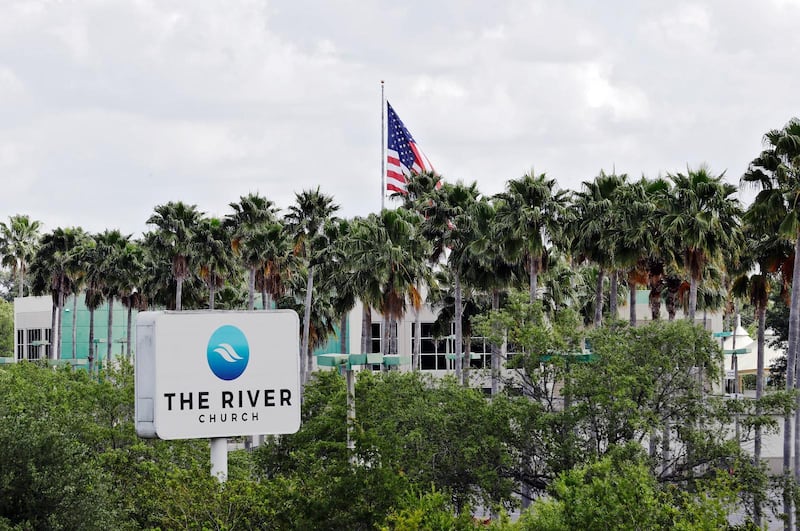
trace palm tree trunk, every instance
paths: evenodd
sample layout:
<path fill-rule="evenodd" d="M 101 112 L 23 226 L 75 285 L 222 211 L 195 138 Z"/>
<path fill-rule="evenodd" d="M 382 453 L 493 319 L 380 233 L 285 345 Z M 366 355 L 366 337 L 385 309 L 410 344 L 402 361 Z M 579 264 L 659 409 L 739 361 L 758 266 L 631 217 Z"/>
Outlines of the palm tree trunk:
<path fill-rule="evenodd" d="M 311 314 L 311 310 L 313 283 L 313 276 L 314 270 L 313 266 L 309 266 L 307 282 L 307 289 L 305 298 L 304 321 L 302 345 L 301 363 L 302 381 L 304 386 L 309 379 L 311 368 L 311 354 L 309 346 L 309 341 Z"/>
<path fill-rule="evenodd" d="M 371 353 L 371 309 L 369 305 L 365 303 L 362 303 L 362 316 L 361 339 L 361 353 L 364 354 Z"/>
<path fill-rule="evenodd" d="M 18 295 L 21 299 L 24 295 L 24 271 L 23 267 L 20 266 L 19 270 L 18 291 Z"/>
<path fill-rule="evenodd" d="M 51 334 L 50 359 L 58 359 L 58 346 L 60 345 L 61 327 L 61 296 L 57 295 L 57 300 L 53 317 L 53 330 Z"/>
<path fill-rule="evenodd" d="M 62 359 L 62 345 L 63 323 L 63 312 L 65 299 L 65 295 L 62 291 L 59 295 L 59 304 L 57 320 L 58 336 L 58 340 L 56 344 L 56 354 L 55 359 Z"/>
<path fill-rule="evenodd" d="M 132 320 L 132 312 L 133 306 L 132 304 L 127 307 L 127 319 L 126 342 L 126 355 L 129 359 L 131 356 L 131 342 Z"/>
<path fill-rule="evenodd" d="M 419 370 L 420 366 L 421 338 L 421 324 L 419 308 L 415 307 L 414 309 L 415 315 L 415 320 L 414 325 L 416 329 L 416 333 L 414 337 L 414 344 L 412 348 L 412 370 L 415 372 Z"/>
<path fill-rule="evenodd" d="M 671 422 L 668 417 L 664 422 L 662 437 L 662 445 L 663 449 L 662 456 L 662 473 L 667 476 L 670 472 L 671 451 L 670 446 Z"/>
<path fill-rule="evenodd" d="M 674 290 L 668 287 L 667 291 L 665 304 L 668 314 L 668 321 L 673 322 L 675 318 L 676 314 L 676 298 L 677 292 Z"/>
<path fill-rule="evenodd" d="M 77 293 L 73 295 L 72 316 L 72 343 L 71 356 L 73 360 L 76 359 L 76 353 L 77 331 L 77 298 L 78 300 Z"/>
<path fill-rule="evenodd" d="M 340 321 L 339 322 L 339 350 L 342 354 L 346 354 L 350 352 L 350 350 L 347 346 L 347 318 L 348 312 L 343 313 Z"/>
<path fill-rule="evenodd" d="M 499 346 L 492 343 L 491 348 L 491 396 L 495 396 L 499 390 L 500 366 L 500 357 Z M 492 299 L 492 308 L 493 312 L 497 312 L 499 310 L 500 296 L 499 290 L 493 288 Z"/>
<path fill-rule="evenodd" d="M 212 280 L 209 284 L 209 309 L 214 311 L 215 307 L 215 299 L 216 283 L 211 275 Z"/>
<path fill-rule="evenodd" d="M 629 320 L 630 326 L 636 326 L 637 322 L 636 307 L 636 282 L 630 279 L 629 280 Z"/>
<path fill-rule="evenodd" d="M 795 375 L 798 339 L 800 332 L 800 232 L 796 239 L 790 308 L 786 379 L 786 389 L 791 392 L 795 387 Z M 791 481 L 791 454 L 792 428 L 791 415 L 787 414 L 784 420 L 783 468 L 787 481 Z M 786 488 L 784 492 L 784 511 L 786 518 L 786 529 L 793 529 L 793 519 L 792 500 L 793 488 Z"/>
<path fill-rule="evenodd" d="M 89 311 L 89 335 L 88 358 L 88 368 L 90 377 L 93 373 L 95 355 L 94 334 L 94 308 L 90 306 Z"/>
<path fill-rule="evenodd" d="M 651 320 L 656 321 L 660 319 L 661 311 L 661 294 L 663 287 L 660 282 L 651 287 L 648 299 L 650 307 L 651 315 Z"/>
<path fill-rule="evenodd" d="M 603 284 L 605 273 L 603 268 L 599 266 L 597 283 L 595 293 L 595 303 L 594 326 L 597 327 L 601 326 L 602 322 L 603 298 Z"/>
<path fill-rule="evenodd" d="M 355 439 L 354 435 L 356 418 L 355 391 L 355 375 L 353 369 L 348 365 L 346 372 L 347 402 L 346 437 L 346 442 L 350 465 L 353 466 L 357 463 L 355 448 Z"/>
<path fill-rule="evenodd" d="M 615 269 L 610 274 L 610 283 L 609 310 L 612 321 L 618 318 L 617 312 L 618 314 L 618 273 Z"/>
<path fill-rule="evenodd" d="M 471 335 L 468 331 L 468 333 L 464 335 L 464 355 L 462 361 L 462 372 L 463 384 L 465 387 L 469 387 L 470 383 L 469 377 L 471 365 Z"/>
<path fill-rule="evenodd" d="M 348 312 L 346 312 L 341 316 L 340 325 L 340 353 L 348 353 L 349 351 L 347 338 L 348 318 Z"/>
<path fill-rule="evenodd" d="M 107 351 L 106 366 L 109 368 L 112 360 L 113 336 L 113 307 L 114 297 L 110 296 L 108 299 L 108 312 L 107 335 Z"/>
<path fill-rule="evenodd" d="M 698 280 L 693 273 L 690 277 L 690 286 L 688 308 L 688 319 L 691 324 L 695 324 L 695 318 L 697 303 Z"/>
<path fill-rule="evenodd" d="M 255 283 L 256 271 L 256 267 L 250 267 L 248 277 L 248 305 L 247 309 L 250 311 L 254 310 Z"/>
<path fill-rule="evenodd" d="M 56 337 L 56 324 L 57 306 L 57 302 L 54 297 L 51 310 L 51 323 L 50 346 L 50 350 L 47 356 L 48 358 L 52 358 L 54 350 L 54 341 Z M 45 349 L 46 354 L 48 349 Z"/>
<path fill-rule="evenodd" d="M 182 299 L 182 291 L 183 277 L 176 277 L 176 296 L 175 311 L 181 311 L 182 307 L 181 305 Z"/>
<path fill-rule="evenodd" d="M 383 356 L 390 354 L 390 324 L 388 315 L 382 314 L 383 322 L 381 347 L 381 352 Z M 385 372 L 389 369 L 384 363 L 381 367 L 381 371 Z"/>
<path fill-rule="evenodd" d="M 756 308 L 756 316 L 758 324 L 757 335 L 757 352 L 756 397 L 756 416 L 759 417 L 762 413 L 762 409 L 759 401 L 763 395 L 764 373 L 764 363 L 765 323 L 766 305 L 758 304 Z M 762 431 L 760 423 L 756 423 L 754 439 L 754 459 L 757 467 L 760 463 L 762 450 Z M 753 513 L 756 526 L 760 528 L 761 524 L 761 499 L 757 493 L 753 499 L 754 504 Z"/>
<path fill-rule="evenodd" d="M 393 356 L 398 354 L 398 334 L 397 317 L 393 314 L 390 318 L 390 352 Z"/>
<path fill-rule="evenodd" d="M 540 258 L 531 256 L 530 260 L 529 275 L 530 295 L 529 293 L 531 304 L 536 300 L 538 287 L 538 276 L 539 262 Z"/>
<path fill-rule="evenodd" d="M 462 315 L 463 311 L 462 304 L 462 297 L 460 276 L 457 270 L 454 274 L 455 294 L 455 310 L 454 314 L 455 326 L 455 364 L 456 378 L 459 384 L 464 384 L 462 372 L 461 359 L 463 348 L 462 321 Z"/>

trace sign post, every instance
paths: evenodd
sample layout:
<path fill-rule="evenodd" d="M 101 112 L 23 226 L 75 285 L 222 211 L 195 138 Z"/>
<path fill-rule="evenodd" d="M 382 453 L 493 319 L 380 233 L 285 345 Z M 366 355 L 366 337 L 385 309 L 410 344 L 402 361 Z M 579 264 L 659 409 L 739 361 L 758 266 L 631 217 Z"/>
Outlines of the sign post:
<path fill-rule="evenodd" d="M 293 310 L 281 311 L 237 312 L 217 311 L 143 312 L 137 318 L 137 339 L 135 377 L 136 401 L 136 432 L 142 437 L 170 439 L 211 438 L 212 475 L 224 481 L 227 475 L 227 437 L 295 433 L 300 425 L 299 318 Z"/>

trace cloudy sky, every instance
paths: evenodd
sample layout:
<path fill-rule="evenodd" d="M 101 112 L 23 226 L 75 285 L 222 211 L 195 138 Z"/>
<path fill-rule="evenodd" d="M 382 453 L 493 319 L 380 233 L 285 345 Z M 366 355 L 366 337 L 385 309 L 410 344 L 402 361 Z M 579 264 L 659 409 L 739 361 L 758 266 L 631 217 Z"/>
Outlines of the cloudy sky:
<path fill-rule="evenodd" d="M 476 181 L 482 193 L 493 194 L 532 168 L 556 178 L 562 188 L 576 189 L 603 169 L 653 177 L 706 163 L 734 183 L 759 151 L 763 134 L 799 115 L 800 0 L 673 2 L 639 1 L 436 0 L 395 2 L 355 0 L 85 1 L 0 0 L 0 220 L 18 212 L 32 215 L 50 230 L 59 226 L 81 226 L 92 232 L 114 227 L 138 236 L 154 206 L 174 199 L 193 203 L 210 215 L 226 215 L 229 203 L 249 192 L 260 192 L 285 209 L 300 190 L 317 187 L 336 198 L 343 216 L 365 215 L 380 208 L 380 80 L 386 80 L 385 95 L 445 180 Z"/>

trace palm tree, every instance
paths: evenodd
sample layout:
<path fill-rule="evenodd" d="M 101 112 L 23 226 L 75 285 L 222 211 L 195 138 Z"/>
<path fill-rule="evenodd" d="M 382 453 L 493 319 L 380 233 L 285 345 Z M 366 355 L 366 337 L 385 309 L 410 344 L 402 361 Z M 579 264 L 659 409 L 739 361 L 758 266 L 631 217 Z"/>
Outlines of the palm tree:
<path fill-rule="evenodd" d="M 616 264 L 624 270 L 629 290 L 629 323 L 634 326 L 637 320 L 636 311 L 636 294 L 637 286 L 647 284 L 650 270 L 648 266 L 653 260 L 660 260 L 665 251 L 658 222 L 661 217 L 664 193 L 669 189 L 669 183 L 662 179 L 649 180 L 644 177 L 637 181 L 623 183 L 617 193 L 616 203 L 618 224 L 613 229 L 617 233 L 613 239 L 615 246 L 614 252 Z"/>
<path fill-rule="evenodd" d="M 33 278 L 32 285 L 32 291 L 36 294 L 50 293 L 53 301 L 53 308 L 51 322 L 51 343 L 50 355 L 52 359 L 60 359 L 62 308 L 65 298 L 71 291 L 69 272 L 73 265 L 73 255 L 75 251 L 87 237 L 86 233 L 80 228 L 58 228 L 44 235 L 31 263 L 30 271 Z"/>
<path fill-rule="evenodd" d="M 144 233 L 140 243 L 142 250 L 142 259 L 143 271 L 140 290 L 145 298 L 153 304 L 162 306 L 168 309 L 174 309 L 176 285 L 176 281 L 172 271 L 172 263 L 171 250 L 162 246 L 159 235 L 152 231 Z"/>
<path fill-rule="evenodd" d="M 518 179 L 508 181 L 506 192 L 499 195 L 502 200 L 498 205 L 497 222 L 505 226 L 508 234 L 506 245 L 511 248 L 511 241 L 516 240 L 516 247 L 520 253 L 529 275 L 530 301 L 532 302 L 537 298 L 538 275 L 546 261 L 547 243 L 559 236 L 568 197 L 566 191 L 557 191 L 556 179 L 547 179 L 544 173 L 537 175 L 532 171 Z"/>
<path fill-rule="evenodd" d="M 371 215 L 365 220 L 356 223 L 349 242 L 350 256 L 360 287 L 367 288 L 359 293 L 366 306 L 374 305 L 384 317 L 385 328 L 384 354 L 392 354 L 396 340 L 394 323 L 405 315 L 408 302 L 417 312 L 422 304 L 421 284 L 430 283 L 430 269 L 426 262 L 427 248 L 423 239 L 419 237 L 420 219 L 416 213 L 404 208 L 393 210 L 384 209 L 379 215 Z M 369 288 L 376 289 L 371 294 Z"/>
<path fill-rule="evenodd" d="M 96 244 L 95 255 L 96 263 L 92 266 L 100 270 L 96 273 L 101 274 L 100 290 L 108 305 L 108 312 L 106 342 L 106 363 L 111 364 L 113 350 L 113 314 L 114 300 L 122 294 L 127 292 L 130 280 L 127 276 L 127 264 L 129 256 L 126 252 L 130 243 L 130 236 L 121 234 L 120 230 L 106 230 L 94 237 Z"/>
<path fill-rule="evenodd" d="M 428 196 L 441 188 L 442 184 L 441 176 L 433 172 L 425 172 L 419 173 L 413 172 L 408 179 L 405 193 L 393 193 L 391 197 L 403 199 L 403 208 L 420 214 L 428 201 Z M 421 341 L 421 328 L 419 308 L 415 307 L 415 321 L 414 326 L 416 330 L 412 347 L 412 364 L 413 370 L 418 370 L 420 361 Z M 435 286 L 435 275 L 430 275 L 431 271 L 428 267 L 426 275 L 429 289 Z M 417 242 L 427 244 L 423 239 Z M 365 312 L 365 316 L 369 316 L 369 312 Z M 426 264 L 420 264 L 424 269 Z"/>
<path fill-rule="evenodd" d="M 467 251 L 470 243 L 474 240 L 475 228 L 474 212 L 480 195 L 476 183 L 466 184 L 459 182 L 455 184 L 446 183 L 419 200 L 417 205 L 423 216 L 422 235 L 432 244 L 430 258 L 433 263 L 446 255 L 446 262 L 453 279 L 453 284 L 455 311 L 454 317 L 456 360 L 456 377 L 460 383 L 465 384 L 462 369 L 462 355 L 464 348 L 462 324 L 463 305 L 461 280 L 467 263 Z"/>
<path fill-rule="evenodd" d="M 378 254 L 372 250 L 378 244 L 379 222 L 378 216 L 373 214 L 366 218 L 356 218 L 351 221 L 347 236 L 340 241 L 342 255 L 347 257 L 343 269 L 349 277 L 347 284 L 362 303 L 361 354 L 371 353 L 371 313 L 373 308 L 378 308 L 383 298 L 383 272 L 375 264 Z"/>
<path fill-rule="evenodd" d="M 254 310 L 254 299 L 257 269 L 264 267 L 266 260 L 265 252 L 267 248 L 264 244 L 264 234 L 270 231 L 276 223 L 275 215 L 277 211 L 273 202 L 264 197 L 257 194 L 251 193 L 245 196 L 241 196 L 239 203 L 230 203 L 233 213 L 226 216 L 225 223 L 232 232 L 232 240 L 231 244 L 234 252 L 241 260 L 248 272 L 248 310 Z"/>
<path fill-rule="evenodd" d="M 334 236 L 333 245 L 326 250 L 327 257 L 320 265 L 321 277 L 327 291 L 332 294 L 331 304 L 340 321 L 339 328 L 339 352 L 348 353 L 349 349 L 347 343 L 347 324 L 349 313 L 355 306 L 358 297 L 355 283 L 352 281 L 353 273 L 352 257 L 349 253 L 353 223 L 348 220 L 340 220 L 331 226 L 339 233 Z"/>
<path fill-rule="evenodd" d="M 751 184 L 761 189 L 753 202 L 754 208 L 757 204 L 760 211 L 779 217 L 778 236 L 794 243 L 794 256 L 790 305 L 786 382 L 787 390 L 791 390 L 798 385 L 794 377 L 800 333 L 800 203 L 794 199 L 800 195 L 800 119 L 793 118 L 783 128 L 769 131 L 764 137 L 764 149 L 750 164 L 747 171 L 742 177 L 743 182 Z M 784 473 L 788 476 L 791 470 L 791 419 L 787 416 L 784 422 Z M 787 529 L 791 528 L 793 512 L 791 490 L 787 488 L 784 493 L 784 511 L 787 516 Z M 796 482 L 800 477 L 800 460 L 796 456 L 794 474 Z M 800 446 L 800 434 L 795 429 L 795 457 Z M 800 409 L 796 407 L 796 424 Z M 765 236 L 776 236 L 765 231 Z M 800 405 L 800 394 L 797 401 Z"/>
<path fill-rule="evenodd" d="M 126 246 L 121 257 L 122 273 L 119 295 L 121 304 L 127 311 L 126 338 L 126 356 L 130 357 L 131 353 L 132 329 L 132 310 L 144 310 L 147 305 L 147 300 L 143 292 L 144 272 L 144 250 L 139 241 L 129 241 Z"/>
<path fill-rule="evenodd" d="M 104 277 L 100 264 L 100 259 L 97 252 L 97 245 L 93 235 L 88 235 L 74 251 L 73 258 L 85 272 L 84 280 L 84 302 L 89 312 L 88 347 L 88 366 L 89 374 L 93 374 L 96 355 L 94 340 L 94 319 L 96 309 L 100 307 L 104 301 L 102 290 L 102 285 Z"/>
<path fill-rule="evenodd" d="M 18 297 L 24 297 L 25 274 L 29 264 L 35 253 L 39 237 L 39 232 L 41 225 L 40 221 L 31 220 L 29 216 L 17 214 L 9 218 L 8 224 L 0 222 L 0 255 L 4 266 L 11 268 L 12 274 L 17 277 Z"/>
<path fill-rule="evenodd" d="M 188 205 L 179 201 L 159 205 L 154 208 L 155 213 L 148 218 L 147 223 L 156 226 L 156 230 L 152 233 L 152 243 L 170 257 L 172 265 L 172 274 L 176 282 L 175 309 L 180 311 L 182 307 L 182 289 L 184 280 L 190 275 L 190 269 L 189 262 L 192 255 L 192 246 L 193 237 L 201 217 L 195 205 Z"/>
<path fill-rule="evenodd" d="M 84 245 L 82 241 L 78 246 L 71 251 L 67 263 L 67 275 L 69 280 L 70 294 L 72 297 L 72 306 L 71 313 L 72 317 L 71 352 L 71 358 L 76 360 L 77 352 L 77 303 L 79 294 L 83 291 L 86 281 L 86 270 L 85 263 L 82 259 L 81 255 Z M 87 235 L 87 239 L 91 239 L 91 235 Z"/>
<path fill-rule="evenodd" d="M 508 224 L 509 218 L 501 219 L 501 212 L 507 212 L 508 205 L 501 195 L 497 195 L 492 202 L 479 202 L 475 212 L 476 218 L 476 238 L 470 245 L 471 265 L 467 270 L 470 274 L 469 283 L 489 293 L 491 297 L 491 306 L 493 311 L 499 311 L 501 294 L 507 290 L 509 286 L 520 278 L 524 278 L 524 273 L 510 248 L 518 237 L 519 233 L 514 225 Z M 491 393 L 493 397 L 499 390 L 501 359 L 500 345 L 491 344 Z M 527 259 L 526 263 L 530 265 L 548 256 L 543 249 L 538 259 Z M 537 266 L 533 277 L 529 276 L 532 285 L 537 286 L 536 276 L 541 267 Z M 530 293 L 531 298 L 536 295 L 538 287 Z M 533 270 L 529 266 L 528 273 Z M 541 236 L 540 231 L 537 236 Z"/>
<path fill-rule="evenodd" d="M 282 223 L 277 221 L 266 226 L 264 230 L 255 235 L 251 242 L 251 246 L 263 261 L 256 273 L 256 287 L 261 293 L 263 309 L 269 309 L 273 301 L 283 297 L 288 282 L 292 274 L 299 266 L 299 259 L 294 254 L 293 242 L 288 228 Z"/>
<path fill-rule="evenodd" d="M 548 315 L 552 317 L 559 311 L 570 307 L 576 309 L 582 306 L 581 302 L 587 298 L 585 294 L 592 290 L 592 286 L 587 286 L 580 270 L 576 271 L 570 264 L 566 254 L 557 250 L 548 253 L 548 264 L 541 279 L 542 291 L 542 302 L 543 308 Z"/>
<path fill-rule="evenodd" d="M 431 172 L 412 172 L 407 181 L 405 192 L 392 192 L 391 197 L 395 199 L 401 199 L 403 207 L 410 210 L 419 211 L 419 207 L 420 201 L 425 201 L 427 196 L 442 186 L 441 177 L 435 173 Z"/>
<path fill-rule="evenodd" d="M 210 310 L 215 309 L 215 294 L 217 289 L 223 286 L 225 281 L 234 271 L 235 266 L 228 251 L 231 247 L 231 233 L 225 224 L 218 218 L 202 218 L 199 223 L 194 234 L 193 251 L 198 269 L 198 275 L 205 283 L 209 293 L 208 306 Z"/>
<path fill-rule="evenodd" d="M 683 265 L 690 279 L 688 310 L 688 319 L 694 323 L 697 304 L 697 288 L 707 264 L 711 261 L 722 261 L 725 253 L 736 246 L 737 242 L 741 240 L 739 226 L 742 212 L 738 200 L 733 197 L 737 190 L 736 187 L 723 181 L 724 172 L 717 176 L 711 175 L 707 167 L 702 166 L 694 170 L 689 169 L 686 174 L 680 173 L 668 175 L 673 184 L 671 193 L 669 210 L 663 218 L 664 231 L 677 242 L 675 247 L 682 250 Z"/>
<path fill-rule="evenodd" d="M 335 331 L 336 315 L 332 303 L 332 295 L 323 283 L 314 283 L 314 293 L 312 299 L 312 307 L 309 313 L 310 319 L 308 328 L 309 332 L 309 352 L 316 348 L 322 346 Z M 277 309 L 291 309 L 300 315 L 305 314 L 304 301 L 306 296 L 298 297 L 293 294 L 302 294 L 307 284 L 306 276 L 307 270 L 303 269 L 291 277 L 287 289 L 287 295 L 275 301 Z"/>
<path fill-rule="evenodd" d="M 762 413 L 759 401 L 763 395 L 764 372 L 765 320 L 767 305 L 769 300 L 770 282 L 767 274 L 754 274 L 749 276 L 743 275 L 737 278 L 733 285 L 732 290 L 736 296 L 749 299 L 754 308 L 757 325 L 757 356 L 756 379 L 756 415 L 760 417 Z M 762 442 L 762 429 L 760 423 L 755 425 L 754 444 L 754 459 L 757 464 L 761 462 Z M 761 510 L 760 500 L 756 497 L 754 511 L 756 525 L 760 526 Z"/>
<path fill-rule="evenodd" d="M 307 267 L 303 328 L 303 337 L 301 343 L 301 369 L 303 376 L 303 383 L 307 382 L 312 362 L 309 340 L 314 273 L 314 269 L 319 259 L 319 252 L 327 246 L 324 229 L 326 223 L 332 219 L 332 214 L 339 209 L 331 197 L 321 193 L 319 187 L 315 190 L 307 190 L 295 195 L 297 204 L 290 206 L 286 219 L 294 238 L 294 250 L 296 255 L 304 259 Z"/>
<path fill-rule="evenodd" d="M 593 181 L 584 181 L 580 192 L 575 194 L 574 204 L 575 217 L 571 228 L 574 252 L 578 254 L 579 260 L 586 259 L 597 265 L 598 270 L 595 293 L 594 314 L 594 325 L 599 327 L 602 321 L 603 303 L 603 288 L 606 272 L 615 268 L 614 250 L 616 246 L 615 229 L 619 227 L 618 210 L 615 206 L 619 189 L 625 185 L 627 175 L 606 174 L 602 169 L 600 173 Z"/>

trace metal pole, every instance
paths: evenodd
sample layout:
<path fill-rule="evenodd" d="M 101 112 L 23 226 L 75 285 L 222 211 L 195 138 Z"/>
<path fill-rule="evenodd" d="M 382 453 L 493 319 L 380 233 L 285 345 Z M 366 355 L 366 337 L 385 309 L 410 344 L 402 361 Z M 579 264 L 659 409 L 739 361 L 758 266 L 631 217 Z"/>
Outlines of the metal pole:
<path fill-rule="evenodd" d="M 741 324 L 741 318 L 738 312 L 738 305 L 737 303 L 735 322 L 735 327 L 733 333 L 732 346 L 733 352 L 732 361 L 734 372 L 734 394 L 735 400 L 739 400 L 740 387 L 739 386 L 738 358 L 736 352 L 736 336 Z M 740 435 L 740 426 L 738 408 L 735 414 L 735 433 L 737 445 L 739 445 L 741 440 Z"/>
<path fill-rule="evenodd" d="M 347 424 L 346 428 L 347 442 L 347 447 L 349 456 L 350 464 L 355 466 L 356 462 L 355 445 L 355 440 L 353 435 L 356 417 L 355 396 L 355 384 L 354 371 L 349 364 L 345 371 L 346 376 L 347 396 Z"/>
<path fill-rule="evenodd" d="M 227 438 L 223 437 L 210 438 L 211 475 L 221 482 L 225 482 L 227 479 L 228 471 Z"/>
<path fill-rule="evenodd" d="M 386 103 L 384 89 L 384 81 L 381 79 L 381 212 L 384 208 L 385 193 L 386 187 L 385 188 L 386 169 L 386 127 L 385 123 L 386 107 Z"/>

